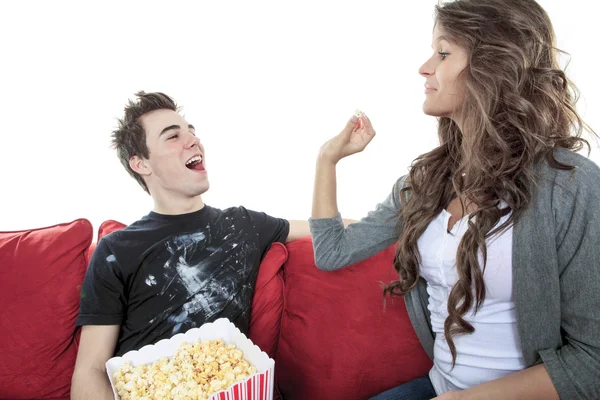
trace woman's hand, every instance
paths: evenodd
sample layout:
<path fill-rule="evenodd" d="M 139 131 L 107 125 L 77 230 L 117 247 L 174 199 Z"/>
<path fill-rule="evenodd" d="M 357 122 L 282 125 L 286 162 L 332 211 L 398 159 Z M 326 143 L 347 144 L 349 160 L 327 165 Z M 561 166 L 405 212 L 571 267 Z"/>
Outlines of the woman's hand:
<path fill-rule="evenodd" d="M 375 132 L 370 121 L 366 115 L 361 112 L 361 116 L 354 115 L 348 122 L 345 128 L 339 134 L 328 141 L 321 147 L 320 154 L 320 159 L 329 163 L 335 164 L 343 158 L 362 151 L 368 145 L 375 135 Z"/>

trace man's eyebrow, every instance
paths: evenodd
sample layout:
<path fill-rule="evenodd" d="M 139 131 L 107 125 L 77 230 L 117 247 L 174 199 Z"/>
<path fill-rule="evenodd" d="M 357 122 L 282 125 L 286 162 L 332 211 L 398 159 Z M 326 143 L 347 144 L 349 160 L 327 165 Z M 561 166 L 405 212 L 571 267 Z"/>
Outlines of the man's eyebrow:
<path fill-rule="evenodd" d="M 180 129 L 182 128 L 178 125 L 171 125 L 167 127 L 166 127 L 160 132 L 159 137 L 165 133 L 170 130 Z"/>
<path fill-rule="evenodd" d="M 171 130 L 181 129 L 181 126 L 179 125 L 171 125 L 167 127 L 166 127 L 160 132 L 159 137 L 168 131 Z M 188 129 L 194 129 L 195 131 L 195 127 L 193 125 L 189 124 L 188 127 Z"/>

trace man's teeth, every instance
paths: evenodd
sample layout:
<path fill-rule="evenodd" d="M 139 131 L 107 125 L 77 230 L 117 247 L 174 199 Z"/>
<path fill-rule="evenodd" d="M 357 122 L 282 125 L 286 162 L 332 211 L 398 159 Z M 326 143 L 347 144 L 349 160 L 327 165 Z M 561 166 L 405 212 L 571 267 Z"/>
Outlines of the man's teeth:
<path fill-rule="evenodd" d="M 185 165 L 189 165 L 195 162 L 201 162 L 202 160 L 202 156 L 197 156 L 193 157 L 185 163 L 187 164 Z"/>

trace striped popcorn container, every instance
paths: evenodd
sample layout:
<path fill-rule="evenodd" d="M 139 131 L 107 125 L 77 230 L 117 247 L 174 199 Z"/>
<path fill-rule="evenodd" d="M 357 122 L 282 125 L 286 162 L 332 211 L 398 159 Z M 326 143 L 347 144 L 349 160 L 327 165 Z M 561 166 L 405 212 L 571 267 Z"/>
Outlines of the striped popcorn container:
<path fill-rule="evenodd" d="M 183 343 L 193 344 L 199 342 L 222 340 L 225 345 L 234 345 L 243 352 L 243 359 L 255 368 L 256 372 L 247 379 L 235 382 L 227 388 L 215 393 L 207 399 L 212 400 L 272 400 L 274 387 L 274 360 L 270 358 L 262 351 L 231 322 L 227 319 L 222 318 L 210 323 L 205 324 L 201 327 L 191 329 L 185 333 L 176 335 L 169 339 L 162 340 L 152 345 L 148 345 L 136 351 L 131 351 L 120 357 L 111 358 L 106 364 L 107 373 L 112 386 L 115 400 L 120 400 L 116 375 L 126 362 L 132 367 L 152 364 L 160 360 L 174 356 Z M 167 398 L 178 398 L 180 393 L 182 398 L 197 398 L 184 391 L 175 393 L 170 392 Z M 154 398 L 158 394 L 137 392 L 131 394 L 133 398 Z M 177 375 L 177 371 L 169 371 L 163 375 Z M 135 381 L 144 380 L 142 376 L 135 379 Z"/>

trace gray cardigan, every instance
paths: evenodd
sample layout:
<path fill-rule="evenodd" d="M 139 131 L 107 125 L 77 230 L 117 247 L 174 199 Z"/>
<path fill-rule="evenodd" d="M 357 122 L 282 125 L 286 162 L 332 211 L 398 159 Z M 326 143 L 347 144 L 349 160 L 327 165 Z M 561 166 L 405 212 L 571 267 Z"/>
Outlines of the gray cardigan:
<path fill-rule="evenodd" d="M 514 295 L 517 315 L 517 324 L 524 358 L 528 366 L 543 362 L 561 399 L 600 399 L 600 170 L 596 164 L 582 156 L 564 149 L 555 149 L 555 156 L 558 161 L 577 167 L 571 171 L 558 170 L 543 162 L 535 168 L 538 184 L 530 205 L 520 220 L 514 225 L 512 254 Z M 340 214 L 333 218 L 309 220 L 314 246 L 315 258 L 318 268 L 330 271 L 359 262 L 385 249 L 397 241 L 402 225 L 398 219 L 400 191 L 404 183 L 400 177 L 389 196 L 364 218 L 344 229 Z M 417 288 L 405 297 L 407 309 L 413 326 L 427 354 L 433 359 L 434 334 L 431 329 L 426 283 L 421 279 Z"/>

